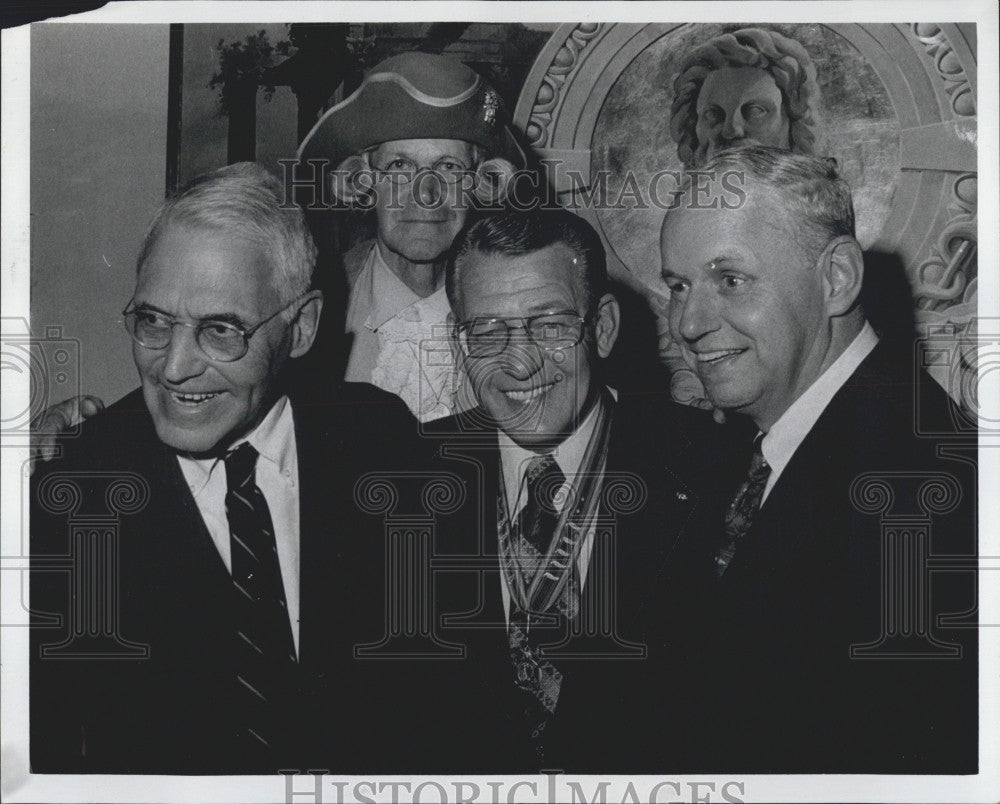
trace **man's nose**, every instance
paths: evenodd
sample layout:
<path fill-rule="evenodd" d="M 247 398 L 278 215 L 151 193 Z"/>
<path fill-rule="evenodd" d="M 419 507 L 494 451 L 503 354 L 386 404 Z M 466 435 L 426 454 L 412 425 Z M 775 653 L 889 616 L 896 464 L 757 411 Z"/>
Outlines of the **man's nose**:
<path fill-rule="evenodd" d="M 166 349 L 166 357 L 162 374 L 166 381 L 178 385 L 191 378 L 199 375 L 205 370 L 205 356 L 197 344 L 196 332 L 193 328 L 184 326 L 174 326 L 171 340 Z"/>
<path fill-rule="evenodd" d="M 421 206 L 437 207 L 444 192 L 443 180 L 440 175 L 430 170 L 420 170 L 414 180 L 413 190 L 415 198 Z"/>
<path fill-rule="evenodd" d="M 503 354 L 504 370 L 513 377 L 519 380 L 526 380 L 540 371 L 544 362 L 544 355 L 543 350 L 525 335 L 516 331 L 510 333 L 508 342 Z"/>
<path fill-rule="evenodd" d="M 718 328 L 718 313 L 717 306 L 711 293 L 699 291 L 692 289 L 688 293 L 680 312 L 678 323 L 678 331 L 681 337 L 688 343 L 695 343 L 702 337 Z"/>

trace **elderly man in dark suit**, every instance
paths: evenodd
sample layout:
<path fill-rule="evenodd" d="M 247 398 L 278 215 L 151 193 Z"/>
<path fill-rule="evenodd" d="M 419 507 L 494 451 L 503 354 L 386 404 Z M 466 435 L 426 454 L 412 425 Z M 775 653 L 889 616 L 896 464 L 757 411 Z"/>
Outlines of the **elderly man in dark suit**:
<path fill-rule="evenodd" d="M 672 618 L 666 606 L 649 608 L 663 586 L 679 592 L 688 555 L 718 513 L 717 488 L 707 481 L 721 456 L 721 430 L 706 412 L 673 404 L 666 396 L 626 395 L 605 386 L 600 365 L 614 345 L 619 325 L 618 301 L 608 292 L 604 249 L 594 229 L 577 215 L 563 211 L 499 214 L 474 223 L 458 239 L 445 281 L 453 311 L 455 356 L 470 378 L 479 406 L 423 428 L 427 437 L 439 440 L 440 468 L 464 476 L 469 504 L 442 524 L 435 552 L 448 557 L 456 571 L 439 573 L 436 608 L 449 628 L 441 636 L 466 644 L 466 660 L 436 672 L 442 700 L 458 703 L 453 732 L 463 737 L 438 763 L 439 771 L 526 772 L 548 767 L 581 772 L 657 772 L 677 764 L 669 745 L 682 736 L 646 719 L 654 701 L 671 688 L 670 666 L 660 648 L 648 649 L 644 637 L 647 618 Z"/>
<path fill-rule="evenodd" d="M 316 252 L 301 210 L 283 204 L 281 182 L 256 165 L 244 162 L 205 175 L 165 203 L 153 220 L 139 256 L 134 296 L 123 313 L 142 387 L 87 422 L 81 437 L 33 479 L 31 607 L 36 616 L 31 655 L 31 755 L 33 772 L 245 773 L 311 766 L 356 768 L 348 744 L 331 745 L 329 719 L 372 704 L 355 681 L 352 646 L 380 633 L 378 622 L 367 624 L 355 593 L 363 577 L 380 573 L 377 537 L 356 513 L 352 492 L 355 473 L 384 466 L 412 431 L 413 422 L 396 398 L 366 386 L 331 388 L 324 405 L 305 405 L 285 394 L 286 364 L 310 350 L 324 301 L 311 284 Z"/>
<path fill-rule="evenodd" d="M 671 292 L 670 321 L 673 337 L 694 353 L 698 374 L 715 406 L 750 418 L 758 435 L 745 443 L 744 480 L 725 515 L 723 536 L 711 555 L 716 581 L 709 589 L 699 645 L 702 696 L 692 696 L 700 719 L 712 726 L 697 770 L 764 772 L 976 772 L 977 672 L 974 580 L 970 572 L 931 573 L 931 564 L 945 560 L 956 570 L 976 556 L 976 486 L 974 440 L 971 455 L 954 428 L 948 397 L 916 366 L 912 344 L 901 350 L 879 339 L 858 303 L 864 274 L 849 188 L 825 160 L 754 145 L 720 153 L 702 167 L 712 186 L 681 195 L 662 224 L 662 272 Z M 739 186 L 743 201 L 737 208 L 719 190 Z M 945 629 L 948 620 L 965 628 Z"/>

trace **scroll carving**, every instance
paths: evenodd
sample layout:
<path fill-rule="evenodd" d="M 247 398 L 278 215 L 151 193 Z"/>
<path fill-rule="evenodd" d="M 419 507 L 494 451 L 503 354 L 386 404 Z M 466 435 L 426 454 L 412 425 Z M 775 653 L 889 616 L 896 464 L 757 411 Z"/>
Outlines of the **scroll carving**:
<path fill-rule="evenodd" d="M 915 23 L 911 27 L 914 37 L 921 43 L 932 60 L 936 73 L 945 83 L 945 91 L 950 100 L 952 110 L 959 116 L 974 116 L 976 112 L 976 101 L 971 86 L 962 63 L 941 27 L 933 23 Z"/>
<path fill-rule="evenodd" d="M 559 50 L 555 54 L 538 90 L 525 131 L 527 139 L 532 147 L 539 148 L 548 147 L 550 138 L 550 127 L 553 121 L 553 114 L 559 102 L 562 89 L 580 64 L 580 55 L 601 32 L 607 26 L 603 23 L 580 23 L 575 27 Z"/>

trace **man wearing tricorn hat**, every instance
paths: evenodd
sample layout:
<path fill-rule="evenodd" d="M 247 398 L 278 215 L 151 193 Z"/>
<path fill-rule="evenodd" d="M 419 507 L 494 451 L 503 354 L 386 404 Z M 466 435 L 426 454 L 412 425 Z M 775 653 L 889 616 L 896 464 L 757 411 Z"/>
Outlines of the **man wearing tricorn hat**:
<path fill-rule="evenodd" d="M 391 57 L 377 65 L 349 98 L 329 110 L 303 140 L 298 153 L 300 161 L 318 160 L 356 177 L 363 170 L 370 180 L 368 189 L 378 222 L 375 239 L 362 241 L 342 257 L 348 285 L 347 332 L 353 336 L 346 372 L 346 380 L 368 382 L 400 395 L 418 417 L 427 421 L 456 411 L 452 366 L 422 357 L 421 343 L 442 337 L 449 307 L 444 290 L 445 255 L 469 214 L 469 189 L 489 173 L 508 173 L 524 165 L 524 155 L 507 126 L 502 102 L 496 91 L 468 66 L 443 56 L 414 52 Z M 354 191 L 350 180 L 337 193 L 349 199 Z"/>

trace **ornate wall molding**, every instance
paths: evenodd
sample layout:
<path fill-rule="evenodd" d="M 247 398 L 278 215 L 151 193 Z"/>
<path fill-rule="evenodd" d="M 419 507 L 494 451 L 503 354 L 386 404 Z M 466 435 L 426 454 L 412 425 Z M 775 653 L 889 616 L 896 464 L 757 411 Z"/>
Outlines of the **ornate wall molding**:
<path fill-rule="evenodd" d="M 912 286 L 918 310 L 941 312 L 955 305 L 965 304 L 975 300 L 977 280 L 977 175 L 972 173 L 958 175 L 950 183 L 952 201 L 946 209 L 949 218 L 929 250 L 929 255 L 917 265 L 912 277 Z"/>
<path fill-rule="evenodd" d="M 912 35 L 931 59 L 936 73 L 945 83 L 945 92 L 949 98 L 952 111 L 959 116 L 976 116 L 976 102 L 975 95 L 968 76 L 959 56 L 942 27 L 934 23 L 914 23 L 909 27 Z"/>
<path fill-rule="evenodd" d="M 916 322 L 920 327 L 945 323 L 965 327 L 976 318 L 977 250 L 976 158 L 977 140 L 977 68 L 975 28 L 971 24 L 898 22 L 894 23 L 837 23 L 817 24 L 843 39 L 843 48 L 860 54 L 883 85 L 900 133 L 897 180 L 881 230 L 872 233 L 871 250 L 896 255 L 904 267 L 914 293 Z M 561 26 L 540 54 L 526 80 L 513 118 L 535 148 L 555 155 L 564 164 L 587 165 L 603 145 L 595 140 L 597 121 L 614 86 L 645 49 L 671 36 L 690 43 L 695 24 L 650 24 L 606 23 Z M 598 229 L 607 246 L 609 271 L 618 280 L 651 293 L 641 284 L 649 280 L 616 251 L 616 244 L 596 209 L 583 205 L 577 211 Z M 590 169 L 580 170 L 589 184 Z M 669 109 L 662 110 L 666 127 Z"/>
<path fill-rule="evenodd" d="M 563 87 L 569 82 L 582 61 L 582 54 L 608 25 L 604 23 L 581 23 L 574 26 L 555 53 L 549 57 L 550 60 L 535 94 L 530 113 L 524 131 L 530 145 L 535 148 L 547 148 L 551 141 L 550 127 L 560 101 Z"/>

